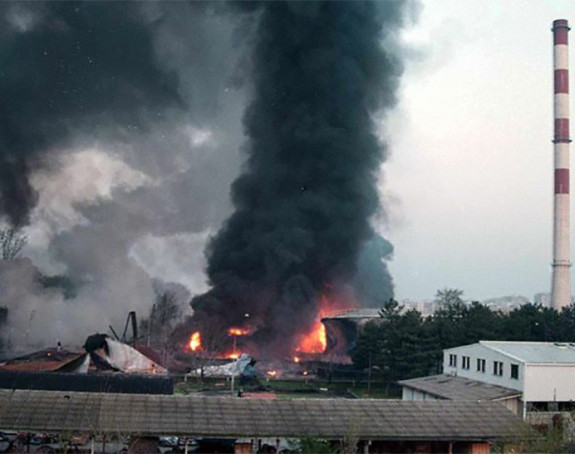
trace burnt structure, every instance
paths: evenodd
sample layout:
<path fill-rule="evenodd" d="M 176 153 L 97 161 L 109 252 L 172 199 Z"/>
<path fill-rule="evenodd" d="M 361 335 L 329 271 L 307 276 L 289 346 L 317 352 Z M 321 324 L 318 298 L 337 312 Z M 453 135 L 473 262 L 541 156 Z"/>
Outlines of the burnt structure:
<path fill-rule="evenodd" d="M 167 377 L 140 375 L 116 374 L 113 373 L 105 374 L 52 373 L 4 371 L 0 370 L 0 389 L 58 391 L 102 393 L 143 394 L 173 394 L 174 387 L 172 378 Z"/>
<path fill-rule="evenodd" d="M 321 320 L 325 327 L 327 344 L 325 353 L 346 356 L 354 347 L 361 327 L 368 322 L 380 320 L 380 309 L 368 308 L 346 311 L 329 317 L 325 317 Z"/>

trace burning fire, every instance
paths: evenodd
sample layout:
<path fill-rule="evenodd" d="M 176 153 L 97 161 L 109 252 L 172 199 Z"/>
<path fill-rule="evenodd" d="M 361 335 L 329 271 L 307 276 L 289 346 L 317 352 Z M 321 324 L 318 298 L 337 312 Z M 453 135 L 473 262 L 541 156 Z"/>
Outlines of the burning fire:
<path fill-rule="evenodd" d="M 266 372 L 269 377 L 276 377 L 277 375 L 277 371 L 275 370 L 270 370 Z"/>
<path fill-rule="evenodd" d="M 191 351 L 199 351 L 201 348 L 201 335 L 199 331 L 195 331 L 191 336 L 189 342 L 189 347 Z"/>
<path fill-rule="evenodd" d="M 228 359 L 238 359 L 241 354 L 241 352 L 236 352 L 238 351 L 230 353 L 227 356 Z"/>
<path fill-rule="evenodd" d="M 326 329 L 321 320 L 328 315 L 344 310 L 353 309 L 359 307 L 352 294 L 343 295 L 333 295 L 323 294 L 319 301 L 319 310 L 314 322 L 313 329 L 300 337 L 296 350 L 297 352 L 308 353 L 324 353 L 327 346 L 327 342 Z M 325 284 L 329 294 L 333 285 Z M 294 357 L 294 362 L 297 362 Z"/>
<path fill-rule="evenodd" d="M 298 363 L 300 362 L 300 358 L 298 356 L 294 356 L 293 361 L 295 362 L 293 363 Z"/>
<path fill-rule="evenodd" d="M 319 316 L 314 326 L 313 330 L 309 333 L 301 337 L 297 350 L 301 352 L 308 353 L 322 353 L 325 351 L 327 344 L 326 332 L 325 327 L 320 320 L 321 316 Z"/>
<path fill-rule="evenodd" d="M 231 328 L 228 330 L 228 334 L 232 336 L 243 336 L 249 334 L 249 330 L 240 328 Z"/>

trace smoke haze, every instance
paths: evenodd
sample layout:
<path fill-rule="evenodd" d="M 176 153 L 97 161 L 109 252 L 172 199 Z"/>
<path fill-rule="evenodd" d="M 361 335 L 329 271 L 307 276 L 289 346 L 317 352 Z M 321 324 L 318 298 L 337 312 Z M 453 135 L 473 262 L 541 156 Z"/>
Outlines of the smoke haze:
<path fill-rule="evenodd" d="M 115 2 L 3 2 L 0 9 L 3 50 L 0 54 L 3 104 L 0 108 L 0 154 L 4 174 L 0 176 L 0 212 L 11 225 L 23 226 L 30 239 L 26 253 L 33 262 L 3 264 L 26 276 L 15 289 L 14 281 L 2 280 L 0 305 L 9 307 L 9 329 L 0 333 L 5 338 L 11 332 L 13 348 L 29 347 L 77 337 L 78 344 L 93 330 L 106 331 L 108 324 L 121 325 L 129 311 L 135 309 L 144 317 L 156 299 L 155 278 L 179 281 L 191 291 L 204 290 L 202 252 L 204 240 L 229 211 L 228 191 L 239 164 L 238 147 L 245 94 L 238 84 L 238 59 L 242 57 L 242 46 L 232 34 L 239 27 L 230 16 L 215 12 L 209 3 Z M 40 275 L 63 275 L 73 284 L 74 292 L 63 305 L 64 294 L 56 288 L 46 289 L 32 279 Z M 31 329 L 30 318 L 42 320 L 34 306 L 39 303 L 61 323 L 39 323 L 40 329 Z M 33 332 L 32 336 L 13 338 L 17 332 Z M 186 298 L 179 302 L 190 311 Z M 178 269 L 178 273 L 165 273 L 166 269 Z"/>
<path fill-rule="evenodd" d="M 9 329 L 0 333 L 16 349 L 60 341 L 82 343 L 87 333 L 122 324 L 131 309 L 145 316 L 156 299 L 158 280 L 182 283 L 193 294 L 209 291 L 194 300 L 197 319 L 209 318 L 226 327 L 250 312 L 261 328 L 258 342 L 287 338 L 308 327 L 317 311 L 317 298 L 327 287 L 347 293 L 351 286 L 361 304 L 377 304 L 377 298 L 394 292 L 385 261 L 391 257 L 392 245 L 374 235 L 369 219 L 379 210 L 375 182 L 387 150 L 373 132 L 375 120 L 395 103 L 395 93 L 402 70 L 394 38 L 402 24 L 402 2 L 359 2 L 3 2 L 0 6 L 0 94 L 3 100 L 0 110 L 0 213 L 8 224 L 23 228 L 30 238 L 25 258 L 0 264 L 0 305 L 9 307 Z M 64 275 L 75 291 L 42 286 L 38 276 Z M 207 251 L 207 284 L 202 251 L 209 235 L 215 235 Z M 185 297 L 180 297 L 183 312 L 191 310 Z"/>

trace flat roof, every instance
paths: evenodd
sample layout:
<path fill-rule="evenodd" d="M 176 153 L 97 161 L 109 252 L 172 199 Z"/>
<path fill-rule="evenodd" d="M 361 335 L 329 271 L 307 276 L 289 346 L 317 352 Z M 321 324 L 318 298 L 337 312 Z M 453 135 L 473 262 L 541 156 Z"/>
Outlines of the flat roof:
<path fill-rule="evenodd" d="M 224 397 L 204 397 L 39 391 L 23 390 L 0 390 L 0 430 L 61 431 L 121 434 L 197 436 L 229 438 L 248 437 L 299 437 L 307 435 L 333 439 L 340 439 L 351 434 L 360 439 L 383 440 L 458 440 L 477 441 L 512 438 L 528 430 L 526 425 L 502 405 L 492 402 L 438 400 L 417 402 L 413 401 L 366 399 L 320 399 L 260 400 Z"/>
<path fill-rule="evenodd" d="M 440 398 L 452 400 L 463 400 L 486 401 L 504 399 L 517 396 L 521 396 L 521 392 L 516 390 L 477 381 L 462 377 L 443 374 L 404 380 L 397 382 L 401 385 L 434 395 Z"/>
<path fill-rule="evenodd" d="M 323 319 L 327 320 L 332 319 L 368 319 L 374 318 L 375 319 L 381 318 L 380 314 L 381 308 L 363 308 L 359 309 L 353 309 L 334 313 L 334 314 L 323 317 Z"/>
<path fill-rule="evenodd" d="M 575 364 L 575 343 L 547 342 L 515 342 L 493 341 L 480 341 L 479 343 L 489 348 L 526 363 L 546 363 L 569 364 Z"/>

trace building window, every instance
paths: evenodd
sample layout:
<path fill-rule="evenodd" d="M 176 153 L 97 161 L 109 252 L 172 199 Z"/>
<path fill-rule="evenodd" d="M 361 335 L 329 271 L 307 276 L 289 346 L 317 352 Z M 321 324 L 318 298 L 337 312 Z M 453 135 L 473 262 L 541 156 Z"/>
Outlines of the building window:
<path fill-rule="evenodd" d="M 519 366 L 516 364 L 511 364 L 511 378 L 516 379 L 520 378 L 519 377 Z"/>
<path fill-rule="evenodd" d="M 502 376 L 503 374 L 503 363 L 498 361 L 493 361 L 493 374 L 498 376 Z"/>
<path fill-rule="evenodd" d="M 485 372 L 486 360 L 484 359 L 478 358 L 477 361 L 477 371 L 480 372 L 484 373 Z"/>
<path fill-rule="evenodd" d="M 457 367 L 457 355 L 453 354 L 450 354 L 449 357 L 449 366 L 452 367 Z"/>
<path fill-rule="evenodd" d="M 462 359 L 462 368 L 467 370 L 470 369 L 470 357 L 466 356 L 463 356 Z"/>

